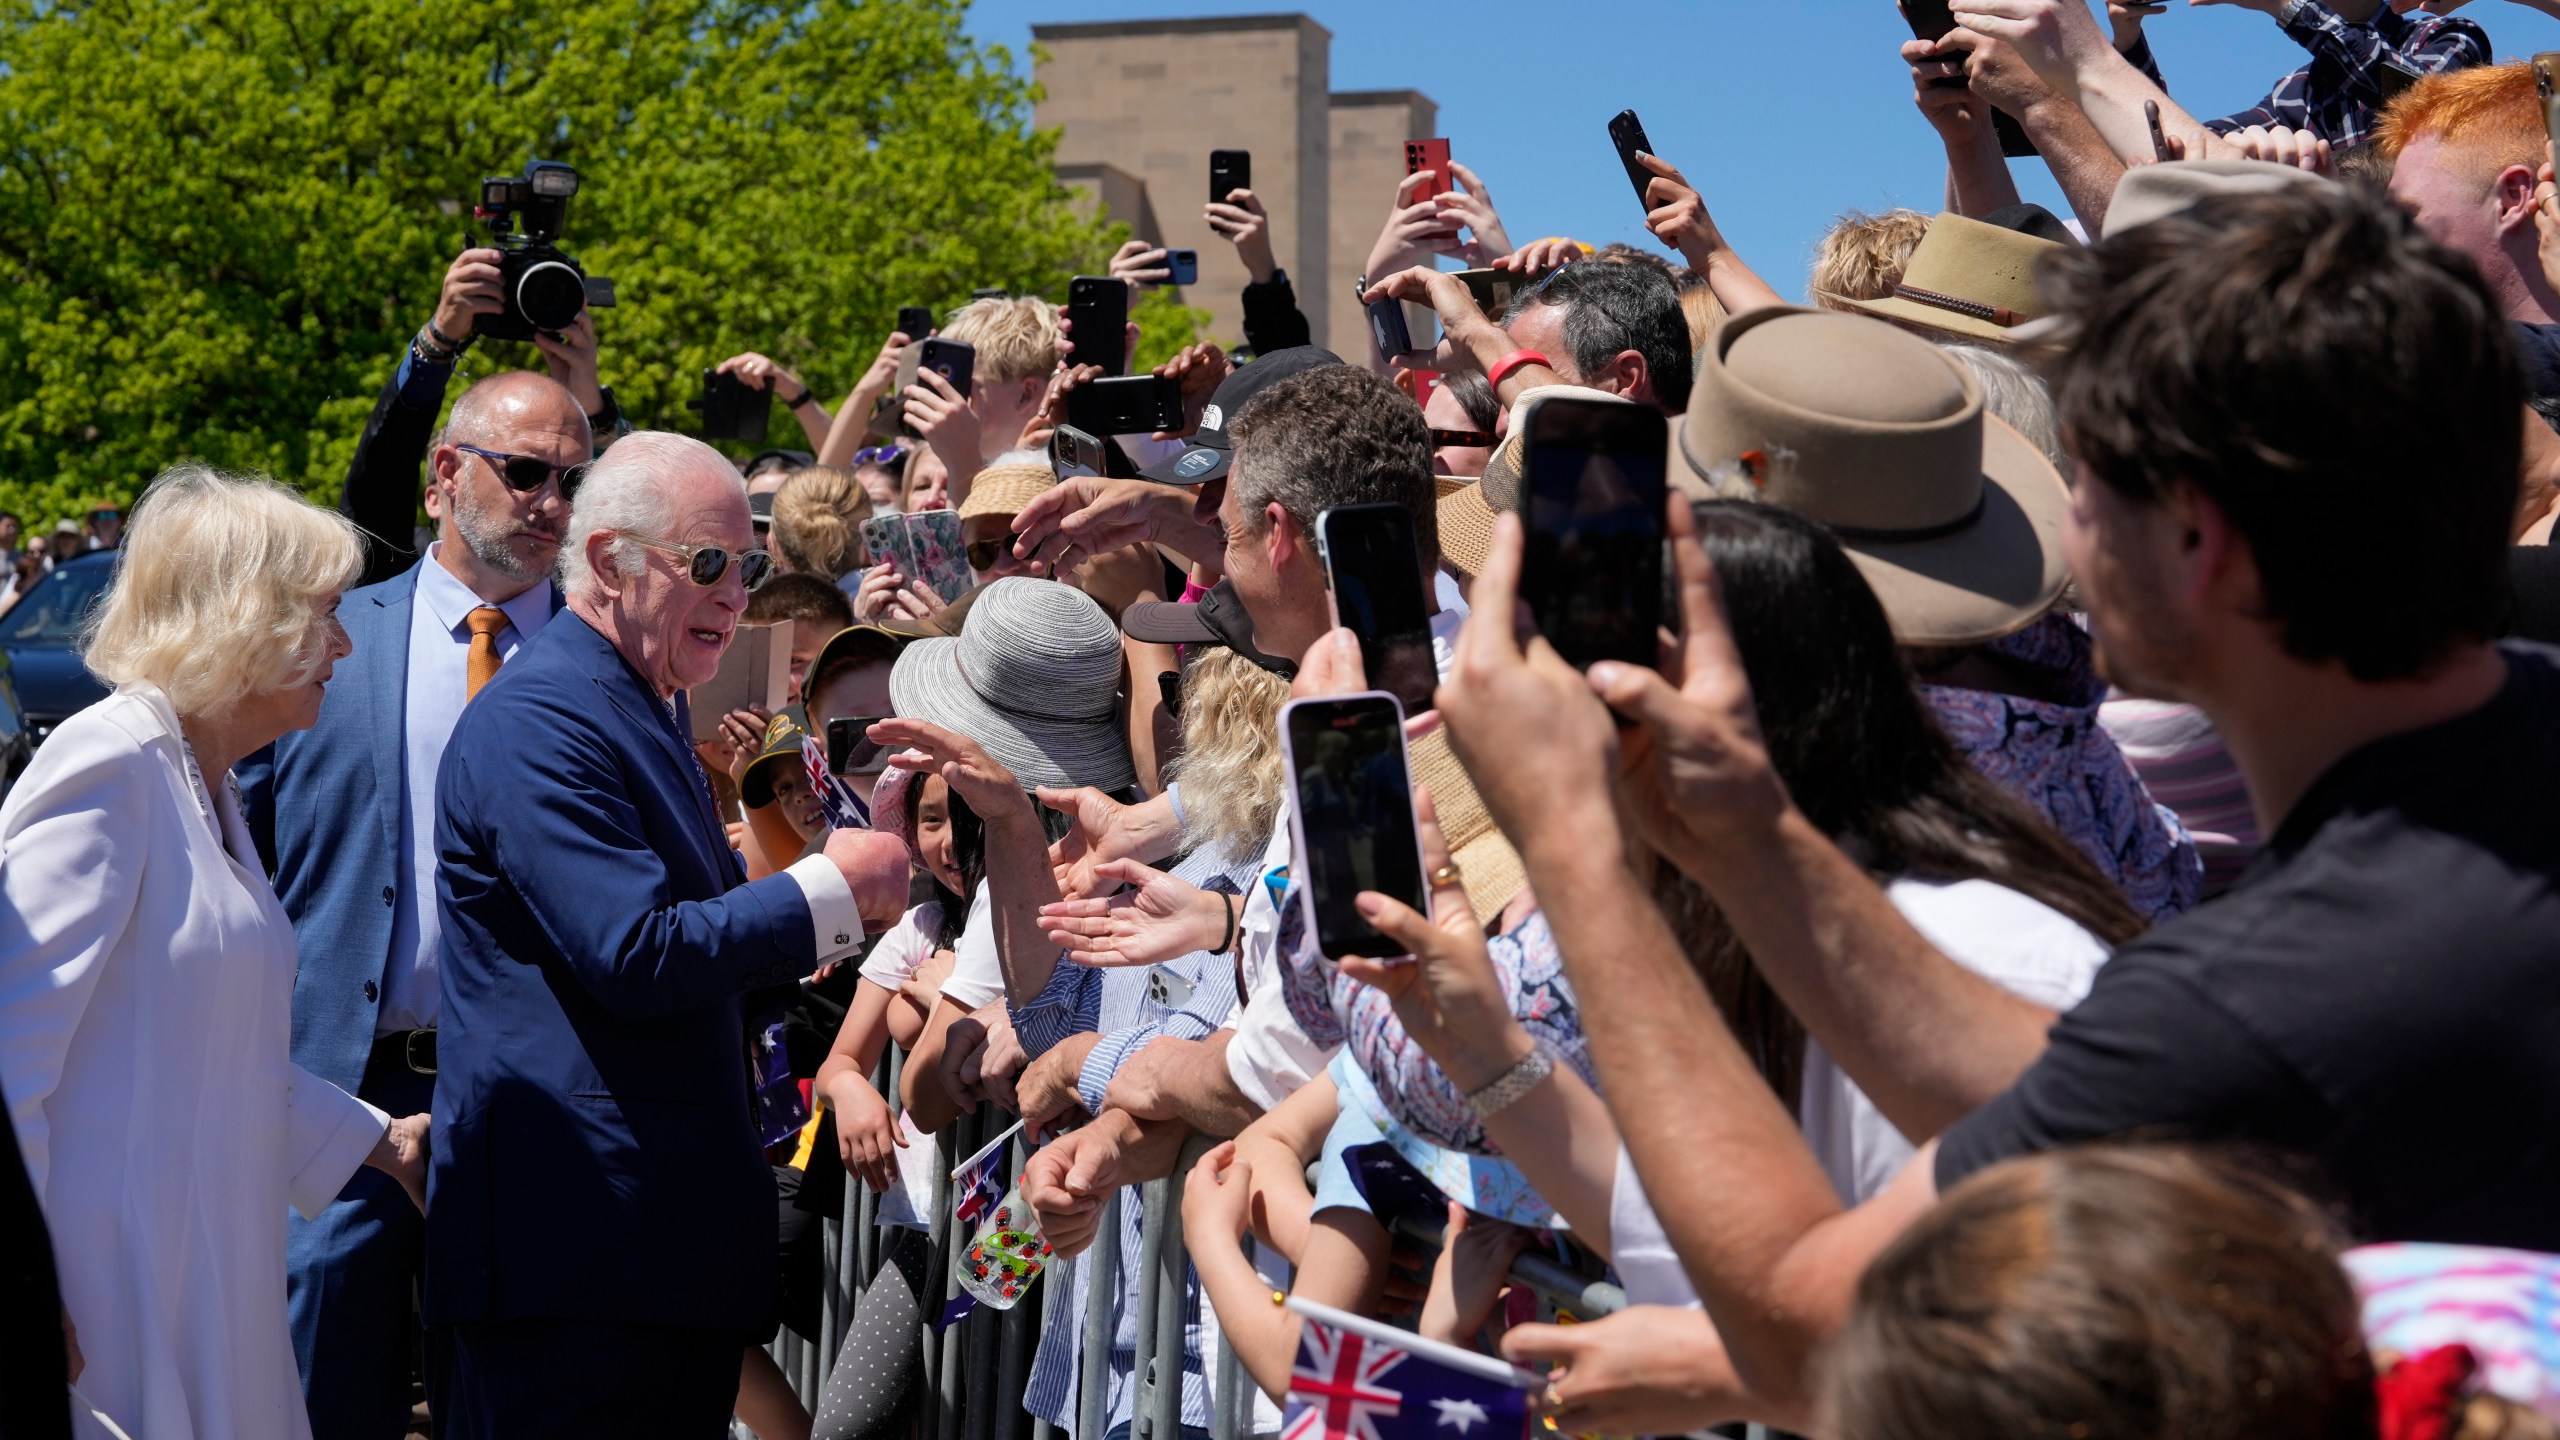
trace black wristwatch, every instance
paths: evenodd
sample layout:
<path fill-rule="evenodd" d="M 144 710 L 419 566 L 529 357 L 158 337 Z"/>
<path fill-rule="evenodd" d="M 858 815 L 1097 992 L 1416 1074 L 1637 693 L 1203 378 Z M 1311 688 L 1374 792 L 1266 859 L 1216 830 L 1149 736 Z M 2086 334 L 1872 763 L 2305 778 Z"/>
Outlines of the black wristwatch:
<path fill-rule="evenodd" d="M 592 435 L 597 442 L 596 449 L 601 450 L 608 436 L 616 438 L 631 429 L 619 409 L 618 403 L 611 388 L 600 384 L 598 388 L 604 402 L 601 410 L 588 415 Z"/>
<path fill-rule="evenodd" d="M 814 397 L 814 392 L 804 381 L 802 395 L 797 399 L 788 399 L 783 401 L 786 408 L 795 409 L 802 405 L 810 402 Z M 776 397 L 781 399 L 776 385 Z"/>

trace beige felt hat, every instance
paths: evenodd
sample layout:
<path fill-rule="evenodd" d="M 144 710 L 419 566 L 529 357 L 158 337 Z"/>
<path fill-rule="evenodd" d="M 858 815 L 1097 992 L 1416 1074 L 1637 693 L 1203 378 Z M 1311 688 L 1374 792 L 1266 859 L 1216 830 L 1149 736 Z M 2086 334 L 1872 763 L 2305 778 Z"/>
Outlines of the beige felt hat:
<path fill-rule="evenodd" d="M 2263 194 L 2331 186 L 2338 182 L 2296 167 L 2252 160 L 2190 160 L 2129 167 L 2117 185 L 2104 219 L 2103 236 L 2110 238 L 2147 223 L 2186 211 L 2204 199 L 2231 194 Z"/>
<path fill-rule="evenodd" d="M 1491 926 L 1513 898 L 1528 885 L 1521 857 L 1494 824 L 1472 782 L 1449 745 L 1444 727 L 1436 727 L 1408 744 L 1413 782 L 1430 792 L 1441 829 L 1479 925 Z"/>
<path fill-rule="evenodd" d="M 2007 344 L 2015 327 L 2043 316 L 2047 312 L 2034 284 L 2034 271 L 2041 258 L 2067 248 L 2057 243 L 1951 213 L 1937 215 L 1911 254 L 1894 296 L 1873 300 L 1842 300 L 1879 317 L 1976 341 Z"/>
<path fill-rule="evenodd" d="M 1598 389 L 1566 385 L 1531 387 L 1514 403 L 1505 440 L 1488 456 L 1483 476 L 1471 484 L 1442 477 L 1438 511 L 1442 559 L 1451 569 L 1470 578 L 1480 573 L 1490 544 L 1490 533 L 1496 514 L 1520 509 L 1524 490 L 1525 419 L 1527 407 L 1537 399 L 1558 395 L 1625 405 L 1635 403 Z"/>
<path fill-rule="evenodd" d="M 962 520 L 982 515 L 1008 516 L 1017 514 L 1039 495 L 1054 487 L 1057 478 L 1047 464 L 1014 463 L 993 466 L 981 471 L 971 482 L 968 496 L 957 509 Z"/>
<path fill-rule="evenodd" d="M 1773 307 L 1732 318 L 1702 354 L 1688 410 L 1672 424 L 1672 479 L 1685 490 L 1781 505 L 1823 523 L 1841 541 L 1877 593 L 1899 640 L 1908 644 L 1974 644 L 2012 633 L 2045 613 L 2068 578 L 2059 541 L 2068 492 L 2052 464 L 2026 439 L 1987 412 L 1972 372 L 1924 339 L 1878 321 L 1843 313 Z"/>

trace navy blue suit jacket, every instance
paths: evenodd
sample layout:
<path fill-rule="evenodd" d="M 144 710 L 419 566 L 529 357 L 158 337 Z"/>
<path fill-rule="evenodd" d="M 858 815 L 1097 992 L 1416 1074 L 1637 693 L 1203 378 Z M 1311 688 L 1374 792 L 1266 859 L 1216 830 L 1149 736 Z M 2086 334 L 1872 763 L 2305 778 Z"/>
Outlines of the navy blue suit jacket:
<path fill-rule="evenodd" d="M 746 884 L 693 757 L 652 691 L 594 628 L 570 611 L 521 649 L 464 713 L 444 756 L 436 803 L 443 936 L 442 1009 L 425 1285 L 425 1320 L 435 1324 L 526 1318 L 590 1319 L 752 1332 L 769 1326 L 775 1301 L 776 1194 L 752 1119 L 741 998 L 750 989 L 798 980 L 817 965 L 811 909 L 788 874 Z"/>

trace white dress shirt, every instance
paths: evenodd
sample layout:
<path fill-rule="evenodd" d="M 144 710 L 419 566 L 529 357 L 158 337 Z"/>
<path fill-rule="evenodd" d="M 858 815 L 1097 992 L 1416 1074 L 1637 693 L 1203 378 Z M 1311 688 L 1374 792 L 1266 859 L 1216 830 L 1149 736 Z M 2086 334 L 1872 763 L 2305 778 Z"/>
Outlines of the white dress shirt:
<path fill-rule="evenodd" d="M 404 708 L 405 765 L 402 792 L 402 833 L 408 838 L 408 882 L 395 899 L 391 948 L 385 964 L 377 1015 L 377 1036 L 436 1026 L 440 1003 L 440 915 L 436 900 L 435 785 L 444 749 L 467 699 L 469 634 L 464 618 L 485 603 L 437 561 L 441 545 L 430 546 L 415 583 L 407 659 Z M 498 606 L 510 623 L 495 637 L 502 663 L 550 622 L 554 609 L 553 586 L 544 580 Z"/>

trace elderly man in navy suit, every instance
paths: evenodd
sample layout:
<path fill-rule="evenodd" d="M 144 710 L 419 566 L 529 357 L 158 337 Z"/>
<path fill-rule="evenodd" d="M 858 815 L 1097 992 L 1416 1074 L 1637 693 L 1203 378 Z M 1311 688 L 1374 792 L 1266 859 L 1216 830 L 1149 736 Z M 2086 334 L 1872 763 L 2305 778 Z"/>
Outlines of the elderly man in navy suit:
<path fill-rule="evenodd" d="M 569 390 L 538 373 L 506 372 L 483 379 L 458 398 L 430 458 L 426 503 L 440 538 L 402 575 L 346 594 L 339 612 L 354 647 L 323 702 L 320 720 L 238 767 L 248 814 L 296 934 L 299 958 L 293 1001 L 292 1050 L 297 1064 L 399 1117 L 430 1110 L 441 999 L 433 834 L 437 770 L 459 715 L 478 688 L 551 620 L 560 602 L 549 578 L 569 516 L 569 494 L 591 453 L 590 423 Z M 288 1296 L 292 1334 L 315 1440 L 397 1440 L 409 1430 L 412 1294 L 422 1272 L 424 1223 L 408 1196 L 383 1172 L 364 1169 L 319 1218 L 290 1217 Z M 431 1402 L 442 1366 L 430 1359 Z"/>
<path fill-rule="evenodd" d="M 776 1195 L 754 1123 L 742 997 L 845 957 L 903 913 L 910 858 L 894 836 L 838 830 L 821 853 L 748 884 L 692 750 L 684 691 L 712 677 L 770 557 L 757 549 L 744 484 L 729 462 L 695 439 L 645 431 L 626 437 L 586 472 L 561 556 L 566 609 L 465 711 L 446 753 L 437 796 L 443 955 L 436 1142 L 429 1186 L 426 1321 L 453 1328 L 448 1437 L 723 1436 L 745 1347 L 771 1324 L 775 1301 Z"/>

